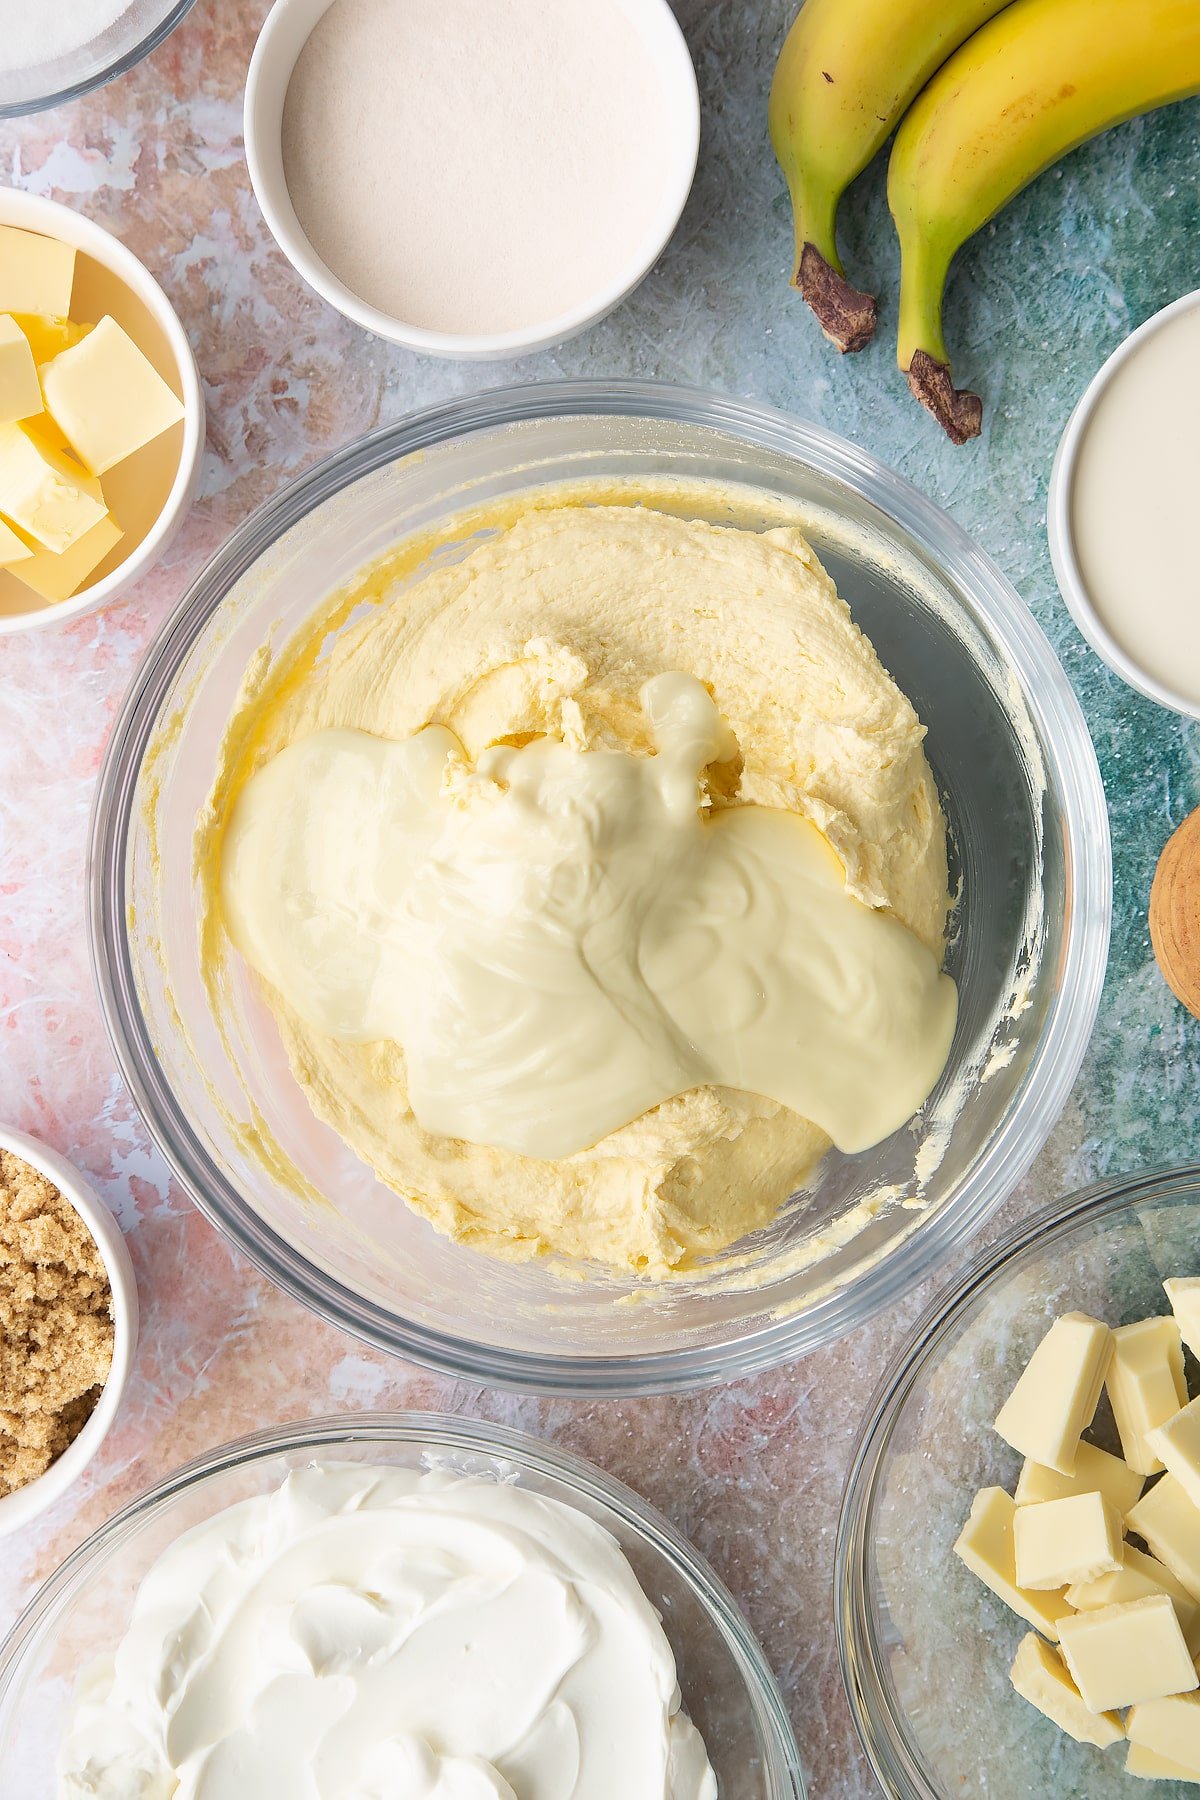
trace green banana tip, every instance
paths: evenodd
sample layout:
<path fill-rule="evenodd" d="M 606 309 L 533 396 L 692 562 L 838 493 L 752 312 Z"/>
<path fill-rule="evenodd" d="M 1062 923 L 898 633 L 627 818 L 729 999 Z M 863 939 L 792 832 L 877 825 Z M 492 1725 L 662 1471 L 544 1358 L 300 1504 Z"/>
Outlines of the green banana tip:
<path fill-rule="evenodd" d="M 832 265 L 823 253 L 811 242 L 806 242 L 802 248 L 792 282 L 814 313 L 825 336 L 841 353 L 856 352 L 864 348 L 874 335 L 877 316 L 877 303 L 872 295 L 855 289 Z"/>
<path fill-rule="evenodd" d="M 913 352 L 907 371 L 908 384 L 914 396 L 939 422 L 953 443 L 961 445 L 981 434 L 983 409 L 980 396 L 969 390 L 959 390 L 954 387 L 949 366 L 946 362 L 937 360 L 927 351 L 919 349 Z"/>

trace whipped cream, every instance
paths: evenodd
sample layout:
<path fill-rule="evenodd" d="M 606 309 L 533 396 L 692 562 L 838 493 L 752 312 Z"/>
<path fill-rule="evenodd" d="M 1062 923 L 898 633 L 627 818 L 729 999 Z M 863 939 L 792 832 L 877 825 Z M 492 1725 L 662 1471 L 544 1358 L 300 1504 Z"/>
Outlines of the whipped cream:
<path fill-rule="evenodd" d="M 702 1741 L 681 1707 L 673 1654 L 658 1617 L 612 1535 L 580 1511 L 517 1487 L 440 1472 L 334 1464 L 293 1472 L 276 1492 L 234 1505 L 181 1536 L 155 1563 L 138 1589 L 129 1626 L 113 1657 L 84 1678 L 60 1757 L 60 1800 L 527 1800 L 713 1800 L 718 1790 Z"/>
<path fill-rule="evenodd" d="M 412 1110 L 424 1131 L 548 1160 L 577 1153 L 676 1095 L 710 1084 L 765 1096 L 815 1123 L 846 1153 L 866 1149 L 903 1125 L 928 1097 L 946 1062 L 956 1024 L 957 990 L 927 946 L 899 920 L 850 893 L 843 866 L 817 827 L 783 808 L 710 804 L 706 770 L 740 770 L 740 749 L 707 689 L 690 674 L 664 673 L 646 684 L 641 697 L 652 754 L 580 749 L 552 736 L 486 748 L 472 769 L 452 732 L 433 724 L 397 744 L 358 730 L 321 730 L 285 748 L 251 778 L 235 806 L 222 856 L 222 899 L 230 934 L 249 962 L 311 1026 L 349 1041 L 391 1040 L 403 1048 Z"/>

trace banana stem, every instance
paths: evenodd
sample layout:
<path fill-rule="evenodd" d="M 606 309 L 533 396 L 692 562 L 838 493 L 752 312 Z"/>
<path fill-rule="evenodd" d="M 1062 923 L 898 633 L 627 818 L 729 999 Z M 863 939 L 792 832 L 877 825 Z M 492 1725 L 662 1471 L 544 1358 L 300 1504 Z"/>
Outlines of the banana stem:
<path fill-rule="evenodd" d="M 916 353 L 923 350 L 934 362 L 949 365 L 949 357 L 942 328 L 942 301 L 952 253 L 948 254 L 943 244 L 917 229 L 909 231 L 900 226 L 901 268 L 897 353 L 898 366 L 907 373 Z"/>
<path fill-rule="evenodd" d="M 813 311 L 827 339 L 842 353 L 860 351 L 873 337 L 878 307 L 873 296 L 856 289 L 846 280 L 836 244 L 836 218 L 840 192 L 833 187 L 813 181 L 806 172 L 797 171 L 789 176 L 795 231 L 795 260 L 792 282 Z"/>
<path fill-rule="evenodd" d="M 960 445 L 980 434 L 982 427 L 982 401 L 975 392 L 955 389 L 942 324 L 942 304 L 946 280 L 954 250 L 919 230 L 901 230 L 901 284 L 897 353 L 898 365 L 906 373 L 913 396 L 936 418 L 953 442 Z"/>
<path fill-rule="evenodd" d="M 837 186 L 807 164 L 785 169 L 792 204 L 795 246 L 795 267 L 792 284 L 799 286 L 799 270 L 806 246 L 811 246 L 837 275 L 845 275 L 837 248 L 836 235 L 837 210 L 841 196 Z"/>
<path fill-rule="evenodd" d="M 969 390 L 959 390 L 954 387 L 949 366 L 946 362 L 937 362 L 924 351 L 918 350 L 913 355 L 907 374 L 908 383 L 914 396 L 939 422 L 953 443 L 960 445 L 981 434 L 982 427 L 982 402 L 979 395 Z"/>

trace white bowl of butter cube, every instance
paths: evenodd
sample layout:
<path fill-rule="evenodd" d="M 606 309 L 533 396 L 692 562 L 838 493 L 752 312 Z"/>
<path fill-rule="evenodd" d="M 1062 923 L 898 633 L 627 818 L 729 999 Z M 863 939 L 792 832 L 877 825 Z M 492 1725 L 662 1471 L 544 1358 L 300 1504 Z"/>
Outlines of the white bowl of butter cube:
<path fill-rule="evenodd" d="M 871 1406 L 849 1477 L 838 1536 L 836 1614 L 844 1677 L 858 1732 L 885 1793 L 908 1800 L 1008 1800 L 1008 1796 L 1200 1794 L 1200 1166 L 1101 1183 L 1023 1223 L 972 1263 L 915 1328 Z"/>
<path fill-rule="evenodd" d="M 135 256 L 101 227 L 56 203 L 15 190 L 0 188 L 0 634 L 59 624 L 106 604 L 129 590 L 161 556 L 187 512 L 199 485 L 204 442 L 204 400 L 188 338 L 161 288 Z"/>

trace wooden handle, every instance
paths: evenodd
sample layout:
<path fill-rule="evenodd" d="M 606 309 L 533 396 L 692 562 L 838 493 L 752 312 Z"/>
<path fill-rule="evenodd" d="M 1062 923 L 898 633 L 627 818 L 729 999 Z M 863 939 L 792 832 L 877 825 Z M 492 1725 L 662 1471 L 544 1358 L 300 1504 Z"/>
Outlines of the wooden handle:
<path fill-rule="evenodd" d="M 1172 991 L 1194 1016 L 1200 1017 L 1200 807 L 1185 819 L 1168 841 L 1159 858 L 1149 901 L 1149 924 L 1153 949 L 1162 973 Z"/>

